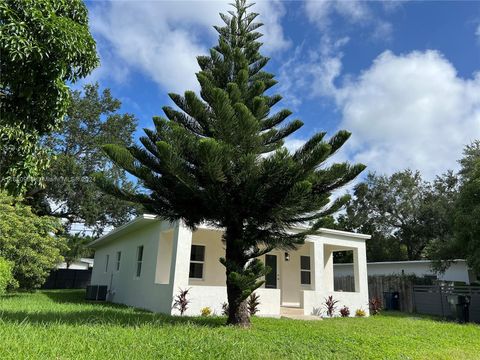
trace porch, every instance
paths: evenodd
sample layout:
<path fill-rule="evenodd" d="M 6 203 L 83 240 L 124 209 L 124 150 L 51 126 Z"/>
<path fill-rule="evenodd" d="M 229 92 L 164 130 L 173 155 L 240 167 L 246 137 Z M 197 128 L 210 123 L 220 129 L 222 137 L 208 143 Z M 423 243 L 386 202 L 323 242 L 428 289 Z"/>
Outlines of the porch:
<path fill-rule="evenodd" d="M 309 236 L 304 244 L 295 251 L 288 252 L 276 250 L 262 257 L 262 261 L 272 270 L 266 276 L 264 285 L 256 291 L 260 298 L 259 315 L 270 316 L 281 316 L 281 307 L 293 309 L 304 315 L 317 314 L 322 309 L 324 300 L 329 294 L 341 302 L 337 305 L 350 307 L 353 312 L 360 307 L 368 311 L 368 289 L 366 267 L 365 240 L 370 236 L 326 229 L 322 229 L 319 235 Z M 198 315 L 203 307 L 209 307 L 217 314 L 222 313 L 222 303 L 226 302 L 225 270 L 218 260 L 224 255 L 225 249 L 222 240 L 222 230 L 203 227 L 192 233 L 187 229 L 182 227 L 169 233 L 172 245 L 173 264 L 165 264 L 169 257 L 162 253 L 160 245 L 158 259 L 163 258 L 157 264 L 157 276 L 164 272 L 159 270 L 159 266 L 172 271 L 171 282 L 174 294 L 181 288 L 190 288 L 190 307 L 188 313 L 192 315 Z M 333 258 L 336 251 L 352 251 L 355 281 L 355 292 L 334 291 L 334 279 Z M 181 253 L 181 257 L 175 256 Z"/>

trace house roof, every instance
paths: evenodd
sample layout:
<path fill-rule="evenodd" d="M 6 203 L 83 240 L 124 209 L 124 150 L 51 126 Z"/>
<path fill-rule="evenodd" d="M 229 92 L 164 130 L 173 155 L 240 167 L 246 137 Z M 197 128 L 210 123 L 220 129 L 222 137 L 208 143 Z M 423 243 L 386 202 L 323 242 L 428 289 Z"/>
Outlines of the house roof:
<path fill-rule="evenodd" d="M 160 220 L 156 215 L 146 214 L 142 214 L 128 222 L 114 229 L 108 233 L 102 236 L 88 244 L 88 246 L 93 248 L 97 247 L 101 243 L 103 243 L 107 241 L 112 240 L 124 234 L 140 228 L 147 223 L 154 221 L 158 221 Z"/>
<path fill-rule="evenodd" d="M 94 248 L 103 243 L 114 239 L 120 236 L 140 228 L 146 224 L 156 221 L 161 221 L 161 217 L 151 214 L 142 214 L 134 219 L 116 228 L 88 244 L 88 246 Z M 321 228 L 316 231 L 321 234 L 345 236 L 364 240 L 372 238 L 369 235 L 325 228 Z M 308 229 L 304 226 L 297 226 L 292 228 L 293 231 L 299 231 Z M 200 229 L 215 229 L 217 228 L 205 224 L 199 226 Z"/>

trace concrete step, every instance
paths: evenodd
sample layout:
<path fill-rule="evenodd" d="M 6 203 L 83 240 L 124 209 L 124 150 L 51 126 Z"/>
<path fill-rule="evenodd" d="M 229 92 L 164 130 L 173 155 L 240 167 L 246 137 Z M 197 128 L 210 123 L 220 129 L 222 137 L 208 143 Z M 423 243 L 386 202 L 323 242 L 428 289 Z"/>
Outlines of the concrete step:
<path fill-rule="evenodd" d="M 296 316 L 300 315 L 304 315 L 304 310 L 303 308 L 295 307 L 283 307 L 283 305 L 280 309 L 280 312 L 282 316 L 294 315 Z"/>

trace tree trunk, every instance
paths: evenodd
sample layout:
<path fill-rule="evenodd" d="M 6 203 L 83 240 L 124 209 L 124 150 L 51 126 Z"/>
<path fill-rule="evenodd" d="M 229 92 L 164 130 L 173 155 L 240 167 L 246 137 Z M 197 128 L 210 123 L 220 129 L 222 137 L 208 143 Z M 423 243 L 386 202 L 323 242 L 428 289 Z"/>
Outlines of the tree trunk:
<path fill-rule="evenodd" d="M 240 235 L 241 231 L 239 227 L 235 226 L 227 227 L 225 234 L 226 248 L 226 253 L 225 257 L 226 263 L 226 280 L 228 304 L 228 317 L 227 324 L 233 325 L 246 328 L 250 326 L 250 318 L 246 303 L 246 299 L 242 299 L 243 290 L 237 282 L 232 281 L 231 274 L 235 272 L 238 273 L 242 273 L 246 264 L 246 260 L 243 255 L 243 249 L 241 245 Z"/>

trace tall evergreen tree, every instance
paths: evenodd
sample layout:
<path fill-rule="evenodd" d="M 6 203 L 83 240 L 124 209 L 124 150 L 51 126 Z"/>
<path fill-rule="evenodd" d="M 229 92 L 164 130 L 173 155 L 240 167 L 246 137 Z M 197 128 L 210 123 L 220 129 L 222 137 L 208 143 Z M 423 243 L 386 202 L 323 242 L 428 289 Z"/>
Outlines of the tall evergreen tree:
<path fill-rule="evenodd" d="M 295 120 L 281 126 L 292 112 L 286 109 L 274 113 L 270 110 L 282 99 L 280 95 L 267 93 L 276 83 L 273 75 L 262 70 L 270 59 L 259 54 L 261 33 L 256 31 L 262 24 L 254 22 L 258 14 L 246 11 L 250 6 L 243 0 L 236 0 L 230 15 L 220 14 L 225 26 L 215 28 L 219 34 L 218 44 L 210 50 L 210 55 L 197 57 L 201 70 L 197 75 L 201 88 L 200 97 L 190 90 L 183 95 L 169 94 L 178 109 L 163 107 L 166 118 L 154 117 L 155 130 L 145 129 L 146 136 L 140 139 L 143 146 L 122 147 L 117 145 L 107 145 L 103 148 L 113 161 L 138 178 L 147 191 L 143 193 L 125 192 L 99 176 L 98 182 L 107 191 L 124 199 L 140 203 L 148 210 L 168 220 L 183 220 L 187 226 L 194 228 L 204 222 L 224 228 L 225 257 L 220 259 L 226 270 L 226 282 L 229 307 L 228 323 L 247 327 L 250 322 L 245 302 L 248 296 L 264 282 L 258 280 L 268 271 L 258 258 L 276 248 L 293 249 L 304 242 L 305 237 L 321 227 L 326 216 L 338 210 L 348 200 L 347 195 L 330 202 L 331 192 L 351 181 L 364 169 L 364 165 L 335 164 L 328 166 L 322 164 L 343 145 L 350 135 L 347 131 L 340 131 L 327 141 L 324 132 L 317 133 L 302 147 L 291 155 L 283 146 L 283 140 L 302 126 L 301 120 Z M 289 228 L 300 223 L 309 223 L 308 229 L 294 233 L 288 232 Z"/>

